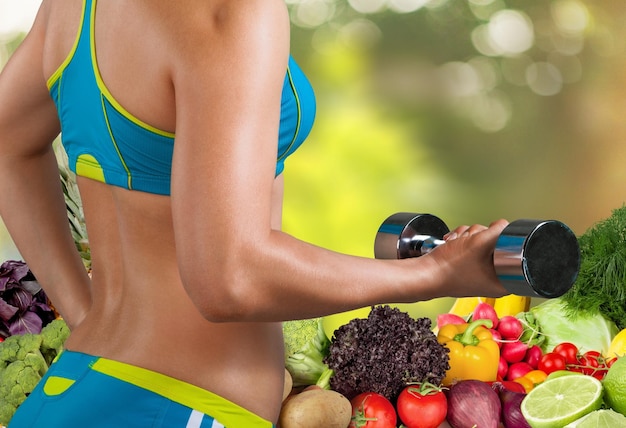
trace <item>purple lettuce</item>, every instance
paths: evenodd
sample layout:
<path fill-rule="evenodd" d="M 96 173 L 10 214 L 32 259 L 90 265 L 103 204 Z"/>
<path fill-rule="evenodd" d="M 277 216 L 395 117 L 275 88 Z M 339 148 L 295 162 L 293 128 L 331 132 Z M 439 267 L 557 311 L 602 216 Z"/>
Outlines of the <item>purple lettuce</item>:
<path fill-rule="evenodd" d="M 9 260 L 0 265 L 0 337 L 5 338 L 12 335 L 30 333 L 39 334 L 43 326 L 55 319 L 55 313 L 48 303 L 48 298 L 25 262 Z"/>

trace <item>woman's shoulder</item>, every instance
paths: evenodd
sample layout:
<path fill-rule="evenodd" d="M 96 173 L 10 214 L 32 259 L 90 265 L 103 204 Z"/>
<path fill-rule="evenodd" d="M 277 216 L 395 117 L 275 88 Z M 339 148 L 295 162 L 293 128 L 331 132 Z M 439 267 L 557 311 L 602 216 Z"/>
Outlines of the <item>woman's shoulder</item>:
<path fill-rule="evenodd" d="M 173 44 L 168 48 L 173 54 L 172 58 L 175 68 L 191 66 L 191 68 L 205 67 L 209 64 L 221 63 L 225 59 L 229 58 L 235 62 L 244 57 L 251 59 L 258 55 L 283 57 L 288 53 L 290 27 L 288 11 L 284 0 L 189 0 L 185 11 L 173 12 L 177 17 L 169 23 L 170 39 Z M 172 4 L 179 4 L 167 0 L 163 1 Z"/>
<path fill-rule="evenodd" d="M 231 36 L 232 31 L 241 36 L 246 36 L 258 32 L 262 34 L 269 34 L 277 28 L 288 26 L 289 22 L 287 8 L 284 0 L 188 0 L 188 5 L 182 8 L 176 3 L 166 0 L 172 7 L 181 11 L 181 17 L 184 22 L 179 23 L 184 26 L 181 30 L 196 33 L 205 33 Z"/>

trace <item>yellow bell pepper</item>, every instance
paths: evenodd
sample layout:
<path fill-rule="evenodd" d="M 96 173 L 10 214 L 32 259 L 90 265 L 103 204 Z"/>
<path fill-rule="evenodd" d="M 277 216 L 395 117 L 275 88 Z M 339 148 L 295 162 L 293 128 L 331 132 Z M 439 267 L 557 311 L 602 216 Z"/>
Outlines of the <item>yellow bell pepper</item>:
<path fill-rule="evenodd" d="M 494 340 L 489 329 L 493 323 L 489 320 L 481 319 L 470 323 L 445 325 L 440 328 L 436 339 L 450 350 L 449 357 L 450 368 L 442 382 L 446 386 L 450 385 L 456 381 L 473 379 L 487 382 L 496 380 L 500 354 L 499 346 Z"/>
<path fill-rule="evenodd" d="M 609 358 L 621 357 L 626 355 L 626 328 L 618 333 L 613 339 L 611 343 L 608 351 L 606 357 Z"/>

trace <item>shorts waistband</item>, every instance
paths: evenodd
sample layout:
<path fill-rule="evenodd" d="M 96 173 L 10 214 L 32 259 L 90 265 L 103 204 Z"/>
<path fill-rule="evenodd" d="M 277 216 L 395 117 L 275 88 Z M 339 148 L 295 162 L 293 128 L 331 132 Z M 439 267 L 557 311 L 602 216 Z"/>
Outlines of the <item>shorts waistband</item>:
<path fill-rule="evenodd" d="M 273 428 L 272 423 L 238 405 L 216 394 L 191 384 L 154 371 L 102 357 L 93 356 L 78 352 L 65 350 L 60 357 L 58 363 L 75 364 L 80 362 L 85 363 L 94 371 L 113 377 L 164 397 L 174 402 L 214 417 L 227 427 L 234 427 L 245 426 L 249 428 Z"/>

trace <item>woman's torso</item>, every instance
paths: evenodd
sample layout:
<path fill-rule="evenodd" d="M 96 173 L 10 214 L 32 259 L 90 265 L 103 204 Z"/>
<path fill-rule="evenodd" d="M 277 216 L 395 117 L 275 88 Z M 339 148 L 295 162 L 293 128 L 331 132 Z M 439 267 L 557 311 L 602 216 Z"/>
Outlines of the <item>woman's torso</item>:
<path fill-rule="evenodd" d="M 275 420 L 280 404 L 284 369 L 281 328 L 278 323 L 211 323 L 202 318 L 185 293 L 178 274 L 169 196 L 137 192 L 78 177 L 92 251 L 92 277 L 93 307 L 86 319 L 73 333 L 67 343 L 68 348 L 133 364 L 160 372 L 197 385 L 223 396 L 270 420 Z M 175 91 L 170 81 L 171 63 L 176 29 L 203 14 L 210 16 L 216 12 L 221 2 L 192 1 L 184 6 L 164 0 L 146 2 L 125 0 L 112 2 L 100 0 L 96 14 L 95 41 L 100 74 L 108 90 L 119 104 L 141 121 L 161 130 L 174 133 L 176 128 Z M 53 75 L 72 49 L 80 23 L 83 0 L 61 0 L 48 3 L 44 9 L 48 15 L 44 57 L 44 73 L 47 80 Z M 280 197 L 279 193 L 275 199 L 274 227 L 280 227 Z M 280 178 L 275 191 L 281 193 Z"/>

